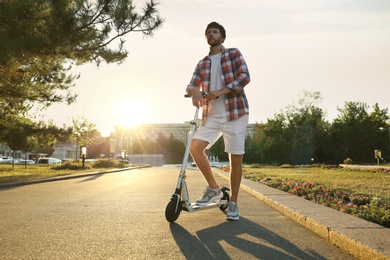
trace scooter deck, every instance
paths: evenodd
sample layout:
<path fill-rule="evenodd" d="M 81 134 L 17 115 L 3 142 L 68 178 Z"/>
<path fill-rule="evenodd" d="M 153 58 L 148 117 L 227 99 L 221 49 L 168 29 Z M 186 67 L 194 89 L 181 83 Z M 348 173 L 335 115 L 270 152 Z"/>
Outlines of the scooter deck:
<path fill-rule="evenodd" d="M 195 201 L 193 204 L 192 202 L 189 207 L 183 207 L 183 210 L 187 211 L 191 213 L 192 212 L 209 209 L 212 208 L 218 207 L 220 206 L 228 203 L 228 200 L 221 200 L 218 202 L 213 202 L 203 206 L 197 205 Z"/>

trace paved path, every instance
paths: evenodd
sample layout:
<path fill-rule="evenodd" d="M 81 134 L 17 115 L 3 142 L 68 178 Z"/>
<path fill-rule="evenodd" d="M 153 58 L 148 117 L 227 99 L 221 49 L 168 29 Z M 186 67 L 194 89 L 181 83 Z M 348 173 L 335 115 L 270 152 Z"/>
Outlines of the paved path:
<path fill-rule="evenodd" d="M 349 254 L 333 245 L 243 190 L 240 195 L 240 206 L 241 220 L 237 222 L 226 222 L 224 213 L 217 208 L 193 213 L 182 212 L 177 221 L 171 224 L 165 220 L 164 211 L 176 184 L 179 168 L 153 167 L 51 182 L 29 185 L 4 187 L 0 189 L 0 259 L 354 259 Z M 206 184 L 197 169 L 189 169 L 187 181 L 192 201 L 201 195 Z M 217 176 L 217 180 L 222 184 L 227 185 L 226 179 Z"/>

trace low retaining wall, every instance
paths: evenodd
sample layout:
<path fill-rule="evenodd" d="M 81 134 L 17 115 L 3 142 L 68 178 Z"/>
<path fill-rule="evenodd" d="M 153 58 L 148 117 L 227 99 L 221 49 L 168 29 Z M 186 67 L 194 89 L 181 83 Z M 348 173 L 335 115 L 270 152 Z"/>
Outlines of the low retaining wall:
<path fill-rule="evenodd" d="M 162 166 L 164 163 L 164 158 L 163 154 L 132 154 L 127 156 L 130 163 L 131 164 L 148 164 L 154 166 Z"/>

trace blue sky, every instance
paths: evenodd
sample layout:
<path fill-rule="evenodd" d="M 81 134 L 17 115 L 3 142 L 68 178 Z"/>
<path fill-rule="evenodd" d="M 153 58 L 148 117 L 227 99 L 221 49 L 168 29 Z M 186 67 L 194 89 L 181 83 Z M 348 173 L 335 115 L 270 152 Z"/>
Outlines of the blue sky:
<path fill-rule="evenodd" d="M 42 113 L 45 119 L 52 120 L 59 125 L 71 125 L 71 118 L 84 116 L 106 136 L 117 125 L 130 126 L 141 123 L 181 123 L 192 119 L 194 111 L 191 101 L 182 97 L 197 62 L 208 53 L 208 47 L 204 37 L 204 29 L 209 22 L 216 21 L 224 25 L 227 31 L 227 38 L 223 46 L 239 48 L 246 59 L 251 75 L 251 83 L 245 88 L 250 104 L 250 122 L 265 122 L 287 106 L 298 102 L 299 95 L 305 91 L 319 91 L 323 99 L 319 105 L 327 114 L 326 119 L 330 121 L 337 116 L 337 107 L 342 107 L 346 101 L 358 101 L 367 103 L 371 107 L 377 102 L 382 109 L 390 107 L 390 1 L 384 0 L 359 1 L 355 0 L 291 0 L 287 1 L 275 0 L 245 0 L 241 1 L 227 0 L 208 1 L 204 0 L 160 0 L 158 8 L 161 16 L 165 19 L 165 25 L 151 38 L 143 38 L 140 34 L 132 33 L 126 37 L 126 47 L 130 55 L 122 65 L 103 64 L 98 68 L 93 65 L 86 65 L 78 68 L 76 72 L 81 72 L 81 78 L 76 83 L 74 91 L 79 94 L 77 103 L 70 106 L 56 105 Z M 136 0 L 135 5 L 140 8 L 146 2 Z"/>

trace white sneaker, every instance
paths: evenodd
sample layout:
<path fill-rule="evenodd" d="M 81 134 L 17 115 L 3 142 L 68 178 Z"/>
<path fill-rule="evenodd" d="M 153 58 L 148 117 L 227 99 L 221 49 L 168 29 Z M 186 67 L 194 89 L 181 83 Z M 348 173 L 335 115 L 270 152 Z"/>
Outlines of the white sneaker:
<path fill-rule="evenodd" d="M 219 188 L 217 189 L 213 189 L 209 187 L 208 186 L 202 198 L 200 198 L 196 200 L 196 204 L 200 206 L 205 206 L 223 197 L 223 193 Z"/>
<path fill-rule="evenodd" d="M 231 201 L 232 202 L 229 202 L 228 210 L 227 215 L 227 220 L 235 220 L 235 221 L 239 220 L 239 214 L 238 207 L 236 203 Z"/>

